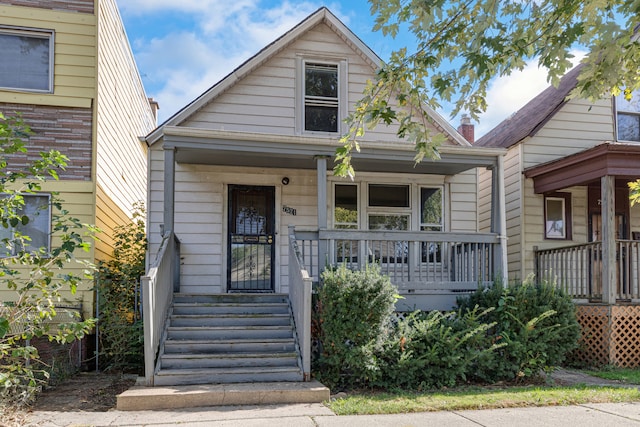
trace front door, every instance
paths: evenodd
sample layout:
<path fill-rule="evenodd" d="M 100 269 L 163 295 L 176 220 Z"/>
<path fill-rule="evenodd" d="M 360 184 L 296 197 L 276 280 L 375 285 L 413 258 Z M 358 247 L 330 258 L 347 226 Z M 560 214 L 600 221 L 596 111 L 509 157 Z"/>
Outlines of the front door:
<path fill-rule="evenodd" d="M 274 271 L 275 249 L 274 239 L 275 223 L 275 187 L 229 185 L 228 227 L 229 232 L 228 241 L 228 292 L 274 292 Z"/>

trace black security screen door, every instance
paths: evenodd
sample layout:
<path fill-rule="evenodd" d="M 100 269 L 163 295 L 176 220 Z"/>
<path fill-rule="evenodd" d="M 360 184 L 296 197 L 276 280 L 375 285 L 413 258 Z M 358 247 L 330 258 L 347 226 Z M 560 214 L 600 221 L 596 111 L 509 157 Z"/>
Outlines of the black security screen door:
<path fill-rule="evenodd" d="M 229 189 L 229 213 L 228 288 L 229 292 L 274 292 L 274 271 L 273 264 L 275 257 L 274 235 L 275 223 L 274 213 L 275 197 L 275 187 L 241 186 L 231 185 Z"/>

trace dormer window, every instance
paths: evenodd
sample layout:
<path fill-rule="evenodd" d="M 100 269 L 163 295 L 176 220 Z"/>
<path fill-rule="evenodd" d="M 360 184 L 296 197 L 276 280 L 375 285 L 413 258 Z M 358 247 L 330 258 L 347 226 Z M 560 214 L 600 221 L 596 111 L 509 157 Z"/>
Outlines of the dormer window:
<path fill-rule="evenodd" d="M 617 117 L 617 141 L 633 141 L 640 142 L 640 92 L 635 91 L 630 101 L 625 100 L 622 94 L 616 97 L 615 101 Z"/>
<path fill-rule="evenodd" d="M 338 132 L 339 112 L 339 89 L 338 64 L 332 64 L 313 62 L 305 62 L 304 67 L 304 131 Z"/>

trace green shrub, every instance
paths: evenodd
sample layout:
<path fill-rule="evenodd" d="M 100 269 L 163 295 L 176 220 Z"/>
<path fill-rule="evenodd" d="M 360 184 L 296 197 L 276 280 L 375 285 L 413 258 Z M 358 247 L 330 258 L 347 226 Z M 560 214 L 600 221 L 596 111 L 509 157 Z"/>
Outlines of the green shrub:
<path fill-rule="evenodd" d="M 146 235 L 145 230 L 145 210 L 141 203 L 134 205 L 133 222 L 115 228 L 113 257 L 111 260 L 99 263 L 96 279 L 99 313 L 98 333 L 99 337 L 99 368 L 103 370 L 113 370 L 139 373 L 143 372 L 144 332 L 139 307 L 140 301 L 136 297 L 136 291 L 139 287 L 140 278 L 145 272 Z"/>
<path fill-rule="evenodd" d="M 376 386 L 389 389 L 400 388 L 419 390 L 453 386 L 466 379 L 475 362 L 480 359 L 491 358 L 496 347 L 487 336 L 487 330 L 495 325 L 484 320 L 490 310 L 482 311 L 474 309 L 466 311 L 442 313 L 436 310 L 428 313 L 417 311 L 399 320 L 393 333 L 383 345 L 379 359 L 381 374 L 375 383 Z"/>
<path fill-rule="evenodd" d="M 344 266 L 325 270 L 322 277 L 323 283 L 318 292 L 318 321 L 320 353 L 314 364 L 314 370 L 317 378 L 332 388 L 348 388 L 366 385 L 379 374 L 376 352 L 386 337 L 398 292 L 387 276 L 381 275 L 379 265 L 370 265 L 359 271 L 351 271 Z"/>
<path fill-rule="evenodd" d="M 509 380 L 537 376 L 541 370 L 546 370 L 563 362 L 567 353 L 576 348 L 580 333 L 580 328 L 576 318 L 575 307 L 570 298 L 552 284 L 545 283 L 537 284 L 530 278 L 521 283 L 506 287 L 497 284 L 490 288 L 480 289 L 469 297 L 459 299 L 458 304 L 461 310 L 472 310 L 477 306 L 482 309 L 495 308 L 487 314 L 487 321 L 496 324 L 488 331 L 495 343 L 505 345 L 495 353 L 497 357 L 480 359 L 474 369 L 474 375 L 478 380 L 488 381 Z"/>

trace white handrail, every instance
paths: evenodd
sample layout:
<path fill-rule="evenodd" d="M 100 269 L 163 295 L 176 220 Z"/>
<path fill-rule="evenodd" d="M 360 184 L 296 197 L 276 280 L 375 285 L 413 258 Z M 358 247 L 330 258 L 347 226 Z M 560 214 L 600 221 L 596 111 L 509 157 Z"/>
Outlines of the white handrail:
<path fill-rule="evenodd" d="M 141 286 L 143 301 L 143 310 L 144 332 L 145 339 L 144 346 L 145 374 L 145 382 L 147 386 L 153 386 L 155 369 L 155 363 L 169 310 L 172 301 L 176 277 L 179 277 L 179 242 L 174 234 L 171 232 L 164 236 L 157 256 L 146 275 L 141 277 Z"/>
<path fill-rule="evenodd" d="M 302 258 L 297 245 L 294 227 L 290 225 L 289 230 L 289 297 L 291 304 L 300 353 L 304 380 L 309 382 L 311 373 L 311 308 L 312 280 L 303 265 Z"/>

